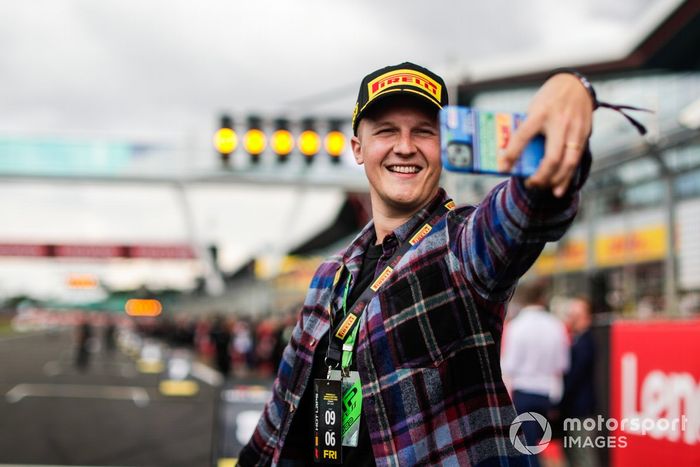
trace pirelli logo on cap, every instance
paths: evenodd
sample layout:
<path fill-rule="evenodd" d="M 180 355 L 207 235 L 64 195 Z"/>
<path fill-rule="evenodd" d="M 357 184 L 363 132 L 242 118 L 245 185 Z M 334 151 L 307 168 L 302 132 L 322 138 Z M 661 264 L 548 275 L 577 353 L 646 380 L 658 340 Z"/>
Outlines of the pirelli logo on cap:
<path fill-rule="evenodd" d="M 428 234 L 432 229 L 432 228 L 429 224 L 425 224 L 409 241 L 410 245 L 415 245 L 428 235 Z"/>
<path fill-rule="evenodd" d="M 336 333 L 336 337 L 340 339 L 344 339 L 346 335 L 356 320 L 358 318 L 353 314 L 349 312 L 345 319 Z"/>
<path fill-rule="evenodd" d="M 456 206 L 455 202 L 451 200 L 445 204 L 446 209 L 453 210 Z"/>
<path fill-rule="evenodd" d="M 375 293 L 387 279 L 392 274 L 393 270 L 391 267 L 387 266 L 384 270 L 376 279 L 372 284 L 370 287 Z"/>
<path fill-rule="evenodd" d="M 370 101 L 379 93 L 389 88 L 400 86 L 401 87 L 411 86 L 427 92 L 439 103 L 441 102 L 442 86 L 426 75 L 417 71 L 408 69 L 401 69 L 392 71 L 379 76 L 368 83 L 368 101 Z"/>

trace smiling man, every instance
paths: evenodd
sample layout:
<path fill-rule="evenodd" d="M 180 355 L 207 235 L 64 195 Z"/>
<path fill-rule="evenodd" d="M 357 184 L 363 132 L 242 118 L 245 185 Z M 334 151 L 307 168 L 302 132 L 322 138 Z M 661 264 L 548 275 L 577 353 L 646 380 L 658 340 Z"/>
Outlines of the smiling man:
<path fill-rule="evenodd" d="M 448 103 L 447 89 L 441 77 L 410 62 L 374 71 L 362 81 L 353 118 L 352 150 L 357 163 L 364 166 L 370 189 L 373 219 L 348 247 L 322 264 L 315 275 L 273 387 L 273 398 L 266 406 L 252 439 L 240 454 L 239 465 L 304 466 L 318 461 L 348 465 L 529 465 L 528 459 L 514 449 L 508 433 L 516 414 L 501 377 L 499 354 L 503 317 L 518 280 L 539 255 L 546 242 L 560 239 L 575 216 L 579 191 L 592 161 L 586 148 L 595 100 L 586 81 L 571 73 L 559 73 L 549 78 L 532 100 L 528 117 L 504 150 L 500 162 L 502 170 L 511 167 L 530 138 L 541 132 L 547 139 L 545 157 L 537 173 L 527 180 L 511 178 L 494 188 L 478 206 L 455 207 L 439 184 L 441 171 L 438 110 Z"/>
<path fill-rule="evenodd" d="M 439 132 L 435 107 L 421 101 L 414 96 L 394 95 L 383 106 L 377 105 L 366 111 L 357 127 L 358 133 L 352 140 L 352 147 L 357 163 L 364 165 L 370 188 L 373 218 L 378 242 L 407 221 L 421 208 L 427 204 L 438 192 L 441 167 Z"/>

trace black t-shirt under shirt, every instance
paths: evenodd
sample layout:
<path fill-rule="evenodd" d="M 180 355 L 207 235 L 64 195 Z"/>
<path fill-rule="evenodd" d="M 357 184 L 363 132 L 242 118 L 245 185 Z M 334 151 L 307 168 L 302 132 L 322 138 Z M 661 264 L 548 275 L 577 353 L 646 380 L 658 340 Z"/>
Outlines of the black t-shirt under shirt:
<path fill-rule="evenodd" d="M 329 341 L 327 332 L 318 344 L 313 360 L 311 378 L 302 396 L 298 407 L 295 413 L 284 444 L 281 459 L 292 459 L 305 462 L 309 465 L 313 465 L 313 448 L 314 424 L 313 401 L 313 380 L 317 378 L 323 379 L 327 378 L 327 367 L 324 362 Z M 347 447 L 342 448 L 343 465 L 350 466 L 375 466 L 364 408 L 361 413 L 358 443 L 357 448 Z M 365 253 L 361 270 L 356 284 L 352 286 L 348 296 L 347 309 L 351 309 L 360 295 L 370 284 L 376 275 L 377 263 L 383 252 L 381 244 L 369 246 Z M 351 370 L 357 369 L 354 355 L 351 364 Z"/>

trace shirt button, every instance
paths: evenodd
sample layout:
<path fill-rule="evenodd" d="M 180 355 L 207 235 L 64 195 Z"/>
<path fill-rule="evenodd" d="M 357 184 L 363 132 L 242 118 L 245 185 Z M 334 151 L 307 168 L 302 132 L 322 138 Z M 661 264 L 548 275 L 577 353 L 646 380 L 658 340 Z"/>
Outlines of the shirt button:
<path fill-rule="evenodd" d="M 310 346 L 313 347 L 314 347 L 317 341 L 315 340 L 317 339 L 311 338 L 310 342 Z"/>

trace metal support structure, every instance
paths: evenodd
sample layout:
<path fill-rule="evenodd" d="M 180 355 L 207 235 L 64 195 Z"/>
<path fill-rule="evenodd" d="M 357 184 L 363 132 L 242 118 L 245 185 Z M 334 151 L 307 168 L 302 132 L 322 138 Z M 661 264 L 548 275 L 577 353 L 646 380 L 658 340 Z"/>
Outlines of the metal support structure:
<path fill-rule="evenodd" d="M 297 172 L 289 173 L 282 170 L 278 172 L 249 170 L 243 171 L 217 171 L 196 173 L 186 176 L 135 176 L 125 175 L 115 176 L 81 175 L 16 175 L 0 174 L 0 183 L 27 183 L 31 182 L 65 184 L 95 184 L 93 183 L 116 185 L 122 184 L 165 185 L 179 184 L 184 186 L 212 184 L 227 185 L 285 186 L 290 187 L 306 186 L 338 188 L 354 192 L 369 192 L 368 183 L 363 172 L 340 168 L 336 170 L 309 170 L 301 173 Z"/>
<path fill-rule="evenodd" d="M 591 170 L 591 176 L 597 175 L 638 159 L 648 156 L 652 152 L 661 153 L 659 152 L 680 146 L 689 145 L 700 140 L 700 132 L 685 128 L 680 127 L 656 139 L 653 144 L 648 142 L 644 142 L 636 145 L 615 149 L 602 154 L 595 158 Z"/>
<path fill-rule="evenodd" d="M 662 155 L 664 151 L 677 147 L 694 144 L 700 141 L 700 131 L 680 127 L 662 136 L 652 145 L 642 145 L 617 152 L 616 154 L 609 154 L 600 164 L 594 165 L 593 172 L 600 173 L 631 161 L 647 156 L 652 157 L 657 163 L 661 171 L 664 188 L 664 203 L 666 231 L 666 256 L 664 260 L 664 299 L 666 312 L 671 315 L 678 315 L 679 291 L 677 232 L 675 181 L 678 174 L 667 165 Z"/>
<path fill-rule="evenodd" d="M 174 183 L 173 186 L 178 197 L 179 204 L 182 211 L 188 238 L 192 247 L 201 263 L 203 267 L 203 271 L 206 293 L 213 296 L 220 295 L 225 291 L 225 285 L 223 279 L 215 264 L 212 253 L 203 243 L 199 237 L 197 230 L 193 211 L 187 195 L 186 185 L 179 183 Z"/>
<path fill-rule="evenodd" d="M 674 188 L 674 182 L 675 178 L 670 174 L 665 177 L 664 183 L 665 187 L 665 198 L 664 202 L 666 211 L 666 222 L 667 226 L 666 245 L 665 272 L 664 284 L 665 306 L 667 313 L 674 315 L 678 315 L 678 270 L 677 259 L 676 236 L 676 204 Z"/>
<path fill-rule="evenodd" d="M 664 191 L 664 205 L 666 216 L 665 222 L 667 227 L 666 244 L 666 255 L 664 267 L 664 300 L 666 312 L 672 315 L 678 314 L 678 274 L 676 240 L 676 218 L 675 214 L 676 208 L 675 189 L 674 191 L 675 174 L 662 157 L 661 152 L 657 150 L 653 150 L 649 153 L 659 166 L 663 177 Z"/>
<path fill-rule="evenodd" d="M 584 200 L 585 205 L 584 212 L 585 217 L 586 243 L 586 264 L 585 268 L 587 277 L 588 279 L 586 285 L 586 293 L 590 298 L 593 294 L 591 278 L 595 270 L 595 224 L 594 220 L 596 216 L 595 213 L 596 206 L 595 199 L 591 197 L 585 197 Z"/>

